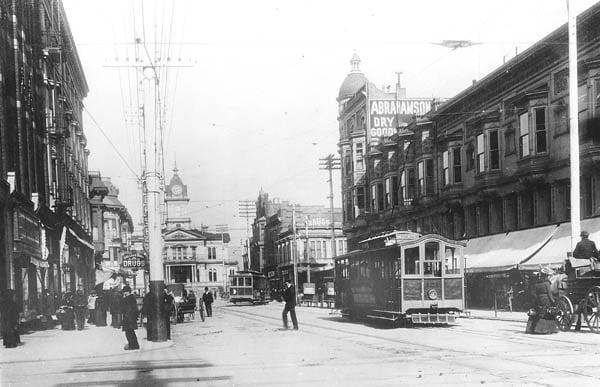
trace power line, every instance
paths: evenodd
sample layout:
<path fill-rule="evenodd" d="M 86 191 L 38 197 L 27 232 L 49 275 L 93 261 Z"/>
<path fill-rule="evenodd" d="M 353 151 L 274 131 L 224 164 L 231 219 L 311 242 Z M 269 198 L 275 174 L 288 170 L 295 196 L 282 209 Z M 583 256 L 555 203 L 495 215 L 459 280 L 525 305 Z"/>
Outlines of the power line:
<path fill-rule="evenodd" d="M 85 107 L 84 108 L 85 112 L 86 112 L 92 121 L 94 125 L 98 128 L 105 138 L 109 143 L 123 162 L 136 178 L 140 178 L 121 153 L 106 133 L 101 127 L 95 119 L 89 110 Z"/>

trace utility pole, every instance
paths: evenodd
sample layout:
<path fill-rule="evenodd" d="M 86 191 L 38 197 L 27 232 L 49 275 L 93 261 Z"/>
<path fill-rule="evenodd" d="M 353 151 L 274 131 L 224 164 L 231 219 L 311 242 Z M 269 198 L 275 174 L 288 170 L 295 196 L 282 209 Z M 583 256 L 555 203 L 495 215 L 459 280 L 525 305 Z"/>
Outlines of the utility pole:
<path fill-rule="evenodd" d="M 228 230 L 228 225 L 226 224 L 220 224 L 216 225 L 216 231 L 221 234 L 221 248 L 223 252 L 222 259 L 223 274 L 224 286 L 223 291 L 224 289 L 224 293 L 228 295 L 227 286 L 228 282 L 227 273 L 227 268 L 225 264 L 225 256 L 224 252 L 225 248 L 224 243 L 224 233 L 229 231 Z"/>
<path fill-rule="evenodd" d="M 244 264 L 244 269 L 251 269 L 251 251 L 249 227 L 249 219 L 253 217 L 256 213 L 256 209 L 254 201 L 250 200 L 241 200 L 238 202 L 239 206 L 239 216 L 246 218 L 246 236 L 247 258 L 248 262 Z"/>
<path fill-rule="evenodd" d="M 298 281 L 297 258 L 297 240 L 296 217 L 296 206 L 294 202 L 292 205 L 292 220 L 293 240 L 292 257 L 293 261 L 294 281 L 294 286 L 296 290 L 296 297 L 298 300 Z"/>
<path fill-rule="evenodd" d="M 580 232 L 580 176 L 578 110 L 578 89 L 577 48 L 576 13 L 573 7 L 573 1 L 567 0 L 568 16 L 568 33 L 569 37 L 568 41 L 569 75 L 569 119 L 570 141 L 570 196 L 571 208 L 570 212 L 571 224 L 571 251 L 574 251 Z"/>
<path fill-rule="evenodd" d="M 319 169 L 329 171 L 329 178 L 330 194 L 328 197 L 330 200 L 331 226 L 332 253 L 332 257 L 337 257 L 337 250 L 335 232 L 334 206 L 333 203 L 333 189 L 332 170 L 341 170 L 341 161 L 338 157 L 337 159 L 332 153 L 326 157 L 319 159 L 320 164 Z"/>

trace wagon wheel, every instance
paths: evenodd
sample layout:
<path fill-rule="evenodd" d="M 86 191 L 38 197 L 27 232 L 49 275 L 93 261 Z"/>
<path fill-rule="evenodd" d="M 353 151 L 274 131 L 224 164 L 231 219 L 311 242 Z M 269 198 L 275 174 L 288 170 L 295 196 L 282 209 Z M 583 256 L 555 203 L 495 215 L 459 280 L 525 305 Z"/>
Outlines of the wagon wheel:
<path fill-rule="evenodd" d="M 600 286 L 595 286 L 587 290 L 583 307 L 583 311 L 586 322 L 588 326 L 592 332 L 600 334 Z"/>
<path fill-rule="evenodd" d="M 572 323 L 572 318 L 574 310 L 571 302 L 569 298 L 561 294 L 557 302 L 557 307 L 560 313 L 556 317 L 555 319 L 557 323 L 558 327 L 561 331 L 569 331 L 571 327 Z"/>

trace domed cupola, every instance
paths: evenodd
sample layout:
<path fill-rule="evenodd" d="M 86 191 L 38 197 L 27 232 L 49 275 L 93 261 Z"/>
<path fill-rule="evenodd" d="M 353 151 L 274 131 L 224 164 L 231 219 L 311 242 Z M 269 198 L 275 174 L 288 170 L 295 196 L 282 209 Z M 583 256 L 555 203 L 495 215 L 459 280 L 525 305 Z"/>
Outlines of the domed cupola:
<path fill-rule="evenodd" d="M 360 70 L 359 65 L 361 61 L 357 54 L 354 53 L 350 62 L 351 64 L 351 72 L 347 76 L 343 82 L 341 86 L 339 91 L 337 100 L 340 101 L 351 97 L 367 83 L 367 79 L 364 74 Z"/>

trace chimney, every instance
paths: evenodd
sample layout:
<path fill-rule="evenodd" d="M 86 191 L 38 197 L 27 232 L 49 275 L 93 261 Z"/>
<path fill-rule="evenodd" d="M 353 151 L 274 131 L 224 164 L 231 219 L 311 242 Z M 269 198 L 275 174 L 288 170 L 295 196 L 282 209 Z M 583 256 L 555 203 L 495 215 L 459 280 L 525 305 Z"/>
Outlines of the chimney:
<path fill-rule="evenodd" d="M 473 79 L 472 82 L 472 86 L 474 86 L 477 82 L 477 80 Z"/>

